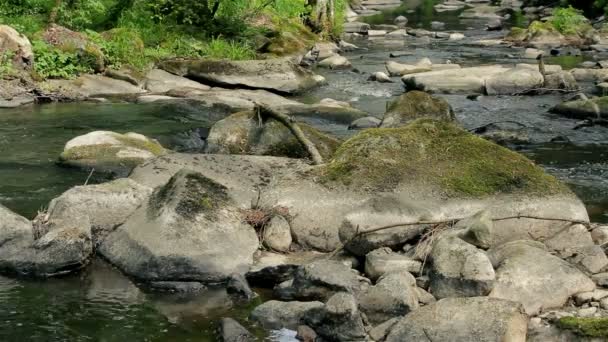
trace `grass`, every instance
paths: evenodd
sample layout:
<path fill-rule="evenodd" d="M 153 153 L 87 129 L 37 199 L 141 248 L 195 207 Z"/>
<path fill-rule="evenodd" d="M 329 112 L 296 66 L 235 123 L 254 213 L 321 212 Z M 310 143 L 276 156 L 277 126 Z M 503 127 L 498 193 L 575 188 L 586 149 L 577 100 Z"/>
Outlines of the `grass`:
<path fill-rule="evenodd" d="M 600 338 L 608 338 L 608 318 L 605 317 L 601 318 L 588 318 L 568 317 L 564 317 L 558 320 L 557 325 L 560 329 L 573 331 L 577 335 L 585 337 Z"/>
<path fill-rule="evenodd" d="M 384 129 L 369 129 L 358 134 L 341 145 L 332 161 L 321 169 L 321 180 L 326 184 L 343 184 L 353 188 L 374 191 L 391 191 L 403 185 L 413 187 L 424 186 L 441 192 L 448 196 L 483 197 L 501 193 L 520 193 L 542 195 L 569 193 L 567 187 L 522 155 L 487 141 L 449 123 L 425 119 L 419 119 L 402 128 Z"/>

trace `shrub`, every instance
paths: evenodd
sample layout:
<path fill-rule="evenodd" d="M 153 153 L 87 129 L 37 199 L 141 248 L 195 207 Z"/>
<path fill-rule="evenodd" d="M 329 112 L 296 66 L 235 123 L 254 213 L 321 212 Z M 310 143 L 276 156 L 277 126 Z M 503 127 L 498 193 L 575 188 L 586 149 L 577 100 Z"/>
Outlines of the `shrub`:
<path fill-rule="evenodd" d="M 34 70 L 36 75 L 42 78 L 73 78 L 82 73 L 92 72 L 92 68 L 81 60 L 77 53 L 62 51 L 39 40 L 35 40 L 32 44 L 35 56 Z"/>
<path fill-rule="evenodd" d="M 588 21 L 582 13 L 582 12 L 570 6 L 566 8 L 558 8 L 554 10 L 552 16 L 551 23 L 560 33 L 568 35 L 574 35 L 579 34 L 588 29 L 589 25 Z"/>

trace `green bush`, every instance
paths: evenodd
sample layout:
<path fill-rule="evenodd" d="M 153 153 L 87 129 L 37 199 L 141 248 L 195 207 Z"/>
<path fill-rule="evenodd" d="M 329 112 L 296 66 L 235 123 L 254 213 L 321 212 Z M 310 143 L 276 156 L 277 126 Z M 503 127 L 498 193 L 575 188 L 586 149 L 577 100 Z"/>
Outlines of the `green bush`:
<path fill-rule="evenodd" d="M 568 35 L 574 35 L 579 34 L 586 30 L 589 26 L 588 21 L 582 13 L 582 11 L 576 9 L 570 6 L 566 8 L 558 8 L 553 11 L 551 22 L 552 24 L 560 33 Z"/>
<path fill-rule="evenodd" d="M 245 60 L 250 59 L 254 59 L 256 55 L 254 50 L 249 45 L 233 41 L 228 41 L 221 38 L 214 38 L 207 42 L 202 51 L 204 57 L 215 59 Z"/>
<path fill-rule="evenodd" d="M 92 72 L 92 67 L 85 62 L 83 62 L 77 53 L 66 52 L 62 51 L 39 40 L 34 40 L 32 44 L 35 56 L 34 70 L 37 76 L 45 79 L 48 78 L 61 78 L 68 79 L 73 78 L 82 73 Z"/>

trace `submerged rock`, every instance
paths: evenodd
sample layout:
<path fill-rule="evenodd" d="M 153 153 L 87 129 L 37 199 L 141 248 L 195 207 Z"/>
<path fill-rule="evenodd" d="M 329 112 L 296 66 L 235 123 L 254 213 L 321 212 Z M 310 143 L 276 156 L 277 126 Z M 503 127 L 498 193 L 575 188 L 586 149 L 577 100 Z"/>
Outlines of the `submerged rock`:
<path fill-rule="evenodd" d="M 172 177 L 167 184 L 156 189 L 155 193 L 119 228 L 113 232 L 104 240 L 99 249 L 101 254 L 125 273 L 143 281 L 199 281 L 205 283 L 225 282 L 233 273 L 245 274 L 252 262 L 253 254 L 257 249 L 259 243 L 254 229 L 242 222 L 241 214 L 230 198 L 225 187 L 196 172 L 182 170 Z"/>
<path fill-rule="evenodd" d="M 291 94 L 301 92 L 313 88 L 320 84 L 313 73 L 300 67 L 286 57 L 279 59 L 238 61 L 198 60 L 183 60 L 175 59 L 162 62 L 159 67 L 164 70 L 176 75 L 190 78 L 214 85 L 245 88 L 262 89 Z"/>
<path fill-rule="evenodd" d="M 284 328 L 295 330 L 301 325 L 305 323 L 305 317 L 311 312 L 321 309 L 325 305 L 321 302 L 316 301 L 310 302 L 300 302 L 296 301 L 286 302 L 271 300 L 260 305 L 253 310 L 250 316 L 251 320 L 260 324 L 264 329 L 273 330 Z"/>
<path fill-rule="evenodd" d="M 219 331 L 219 342 L 248 342 L 257 340 L 253 334 L 252 334 L 235 320 L 231 318 L 223 318 L 220 320 Z"/>
<path fill-rule="evenodd" d="M 585 119 L 608 118 L 608 97 L 598 97 L 595 98 L 571 101 L 565 102 L 556 106 L 551 109 L 551 112 L 567 117 L 575 119 Z"/>
<path fill-rule="evenodd" d="M 129 133 L 123 134 L 106 131 L 95 131 L 75 138 L 67 142 L 59 159 L 62 164 L 88 169 L 92 168 L 102 172 L 111 172 L 126 173 L 135 166 L 142 163 L 146 160 L 168 153 L 157 141 L 136 133 Z"/>
<path fill-rule="evenodd" d="M 543 87 L 544 79 L 541 73 L 537 70 L 532 70 L 528 68 L 516 68 L 507 71 L 492 75 L 486 79 L 485 83 L 486 95 L 512 95 L 524 91 Z"/>
<path fill-rule="evenodd" d="M 352 67 L 352 65 L 350 61 L 345 57 L 339 55 L 335 55 L 324 59 L 318 63 L 318 66 L 323 68 L 338 69 L 348 69 Z"/>
<path fill-rule="evenodd" d="M 441 98 L 431 96 L 427 93 L 418 91 L 411 91 L 402 95 L 396 100 L 390 104 L 388 110 L 384 115 L 382 122 L 379 127 L 384 128 L 394 128 L 403 126 L 417 119 L 425 118 L 451 122 L 456 120 L 454 112 L 448 102 Z"/>
<path fill-rule="evenodd" d="M 259 117 L 253 112 L 240 112 L 232 115 L 215 123 L 208 134 L 206 152 L 213 153 L 248 154 L 282 156 L 294 158 L 310 158 L 306 149 L 284 124 L 271 118 L 259 122 Z M 324 158 L 331 158 L 340 143 L 337 139 L 331 137 L 304 123 L 298 123 L 303 132 L 317 148 Z"/>
<path fill-rule="evenodd" d="M 505 300 L 483 297 L 474 297 L 472 298 L 447 298 L 419 309 L 409 314 L 395 324 L 386 338 L 386 342 L 417 341 L 442 341 L 465 342 L 473 341 L 486 342 L 504 341 L 521 342 L 526 342 L 527 317 L 519 304 Z"/>
<path fill-rule="evenodd" d="M 436 93 L 476 93 L 485 94 L 485 83 L 488 78 L 494 75 L 508 71 L 510 69 L 500 66 L 482 66 L 480 67 L 475 67 L 456 69 L 440 70 L 413 74 L 403 76 L 402 79 L 408 90 L 418 90 Z"/>

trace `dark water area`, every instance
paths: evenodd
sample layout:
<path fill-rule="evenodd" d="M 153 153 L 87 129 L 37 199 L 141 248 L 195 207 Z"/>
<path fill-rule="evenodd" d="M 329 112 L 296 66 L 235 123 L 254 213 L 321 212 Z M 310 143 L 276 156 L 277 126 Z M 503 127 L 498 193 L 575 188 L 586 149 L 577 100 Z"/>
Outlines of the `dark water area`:
<path fill-rule="evenodd" d="M 197 294 L 183 295 L 146 292 L 103 261 L 96 260 L 78 275 L 44 281 L 27 281 L 0 277 L 0 341 L 215 341 L 214 332 L 219 317 L 233 317 L 262 336 L 247 320 L 250 309 L 268 296 L 248 305 L 236 302 L 222 290 L 210 289 Z M 66 142 L 75 137 L 96 130 L 109 130 L 123 133 L 133 131 L 158 139 L 166 147 L 179 151 L 200 151 L 203 147 L 199 136 L 215 122 L 226 116 L 225 112 L 187 103 L 159 104 L 139 104 L 115 103 L 105 104 L 76 103 L 36 106 L 0 110 L 0 203 L 30 219 L 52 199 L 71 187 L 85 183 L 89 173 L 59 166 L 56 162 Z M 510 147 L 523 153 L 568 184 L 586 204 L 593 221 L 608 223 L 608 127 L 591 127 L 575 130 L 577 121 L 550 114 L 548 109 L 566 99 L 568 95 L 524 96 L 484 96 L 473 102 L 462 95 L 442 95 L 452 106 L 460 123 L 468 130 L 498 121 L 517 121 L 523 125 L 523 131 L 530 139 L 530 143 Z M 440 1 L 407 0 L 403 7 L 384 15 L 365 18 L 370 22 L 389 23 L 398 15 L 404 15 L 410 19 L 410 26 L 430 29 L 432 21 L 445 22 L 447 31 L 464 32 L 466 39 L 454 42 L 409 38 L 394 40 L 353 38 L 348 40 L 366 49 L 346 54 L 358 72 L 317 70 L 327 78 L 328 85 L 296 97 L 303 102 L 315 102 L 324 98 L 346 101 L 376 117 L 381 117 L 390 101 L 405 92 L 400 82 L 385 84 L 366 81 L 370 73 L 383 70 L 386 60 L 412 64 L 425 57 L 436 63 L 451 62 L 466 65 L 536 63 L 518 57 L 523 50 L 499 46 L 483 47 L 472 43 L 480 39 L 493 39 L 503 36 L 505 32 L 486 32 L 483 22 L 460 21 L 457 12 L 434 13 L 433 6 Z M 354 133 L 344 125 L 329 125 L 319 121 L 318 128 L 346 139 Z M 578 57 L 548 58 L 547 64 L 559 64 L 566 69 L 574 67 L 590 56 Z M 271 341 L 294 341 L 293 337 L 278 334 Z M 390 59 L 389 53 L 404 50 L 410 55 Z M 91 182 L 101 182 L 108 179 L 95 173 Z"/>

